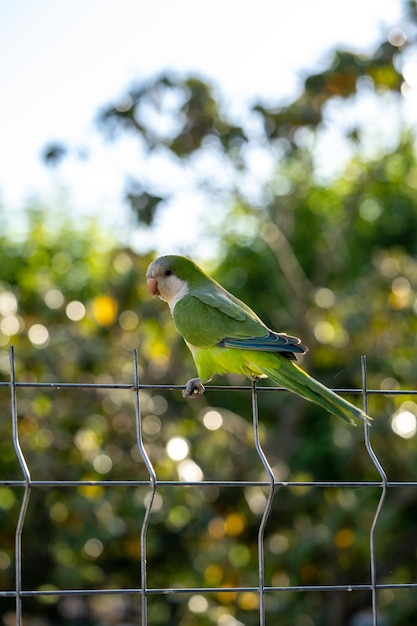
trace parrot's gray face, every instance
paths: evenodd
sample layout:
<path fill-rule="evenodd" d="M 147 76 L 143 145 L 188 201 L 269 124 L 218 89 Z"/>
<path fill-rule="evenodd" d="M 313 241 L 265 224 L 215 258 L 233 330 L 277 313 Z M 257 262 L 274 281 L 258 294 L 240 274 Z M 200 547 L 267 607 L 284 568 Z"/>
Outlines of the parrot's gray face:
<path fill-rule="evenodd" d="M 172 312 L 176 302 L 188 292 L 189 287 L 187 282 L 177 277 L 171 270 L 166 268 L 156 261 L 154 261 L 148 268 L 146 275 L 147 279 L 147 289 L 151 296 L 158 296 L 163 300 L 168 303 Z"/>

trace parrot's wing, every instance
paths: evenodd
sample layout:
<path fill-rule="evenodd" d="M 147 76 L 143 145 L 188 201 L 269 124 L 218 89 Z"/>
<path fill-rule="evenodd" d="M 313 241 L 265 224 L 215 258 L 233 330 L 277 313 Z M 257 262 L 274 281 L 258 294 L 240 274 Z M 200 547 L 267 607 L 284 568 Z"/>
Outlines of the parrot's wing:
<path fill-rule="evenodd" d="M 217 309 L 229 317 L 239 321 L 245 321 L 250 315 L 251 311 L 244 304 L 234 299 L 232 300 L 229 294 L 224 293 L 219 289 L 214 290 L 200 289 L 193 290 L 192 295 L 202 302 L 210 307 Z"/>
<path fill-rule="evenodd" d="M 282 333 L 277 333 L 267 328 L 249 307 L 229 293 L 220 289 L 208 287 L 196 289 L 179 300 L 175 306 L 173 315 L 177 329 L 187 342 L 194 346 L 207 346 L 269 352 L 278 352 L 290 359 L 294 359 L 296 354 L 303 354 L 308 350 L 298 338 Z"/>
<path fill-rule="evenodd" d="M 247 350 L 252 350 L 272 352 L 295 353 L 303 354 L 309 349 L 302 344 L 299 338 L 282 333 L 276 333 L 273 331 L 269 330 L 269 334 L 259 337 L 246 337 L 242 339 L 226 337 L 217 344 L 220 347 L 226 347 Z"/>
<path fill-rule="evenodd" d="M 208 288 L 208 289 L 196 289 L 184 295 L 175 305 L 173 312 L 174 321 L 178 331 L 188 343 L 194 346 L 214 347 L 225 338 L 240 339 L 244 340 L 248 338 L 267 336 L 270 331 L 249 308 L 238 300 L 229 298 L 227 292 Z"/>

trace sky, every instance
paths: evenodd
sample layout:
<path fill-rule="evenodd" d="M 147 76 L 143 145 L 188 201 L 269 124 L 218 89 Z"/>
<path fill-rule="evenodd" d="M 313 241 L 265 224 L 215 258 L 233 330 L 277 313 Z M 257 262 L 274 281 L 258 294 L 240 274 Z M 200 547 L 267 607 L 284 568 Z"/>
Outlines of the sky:
<path fill-rule="evenodd" d="M 123 155 L 106 145 L 98 133 L 94 121 L 100 108 L 117 99 L 135 79 L 151 76 L 168 69 L 184 74 L 196 73 L 215 82 L 232 110 L 238 111 L 255 98 L 275 102 L 295 95 L 302 76 L 324 64 L 332 48 L 339 45 L 366 52 L 400 20 L 402 4 L 400 0 L 237 0 L 214 0 L 201 4 L 191 0 L 35 0 L 0 0 L 0 77 L 1 95 L 0 144 L 0 201 L 8 215 L 17 215 L 30 197 L 53 198 L 58 186 L 69 188 L 74 213 L 97 215 L 106 223 L 116 225 L 126 219 L 128 208 L 121 202 L 125 170 L 131 165 L 134 173 L 140 175 L 141 165 L 129 146 Z M 58 173 L 45 168 L 40 157 L 43 147 L 53 139 L 75 145 L 89 144 L 91 157 L 88 162 L 72 159 Z M 155 237 L 158 246 L 169 246 L 169 232 L 174 247 L 178 244 L 173 228 L 179 219 L 170 216 Z"/>

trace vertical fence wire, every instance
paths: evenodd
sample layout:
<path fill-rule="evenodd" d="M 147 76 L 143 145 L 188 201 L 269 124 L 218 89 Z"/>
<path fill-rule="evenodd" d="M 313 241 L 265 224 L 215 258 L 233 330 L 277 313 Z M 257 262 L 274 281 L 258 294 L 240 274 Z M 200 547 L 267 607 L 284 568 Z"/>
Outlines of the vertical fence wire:
<path fill-rule="evenodd" d="M 156 482 L 156 474 L 145 448 L 142 431 L 142 423 L 140 406 L 139 385 L 139 373 L 137 349 L 133 354 L 134 383 L 135 399 L 135 408 L 136 428 L 137 444 L 142 457 L 150 477 L 151 492 L 145 500 L 146 507 L 144 517 L 141 528 L 140 541 L 141 552 L 140 557 L 141 583 L 141 617 L 143 626 L 147 626 L 147 597 L 148 593 L 147 584 L 147 533 L 153 504 L 156 492 L 157 483 Z"/>
<path fill-rule="evenodd" d="M 264 537 L 266 525 L 271 511 L 274 496 L 275 486 L 275 478 L 272 469 L 262 448 L 259 436 L 259 418 L 257 396 L 256 385 L 256 381 L 252 379 L 251 384 L 252 412 L 254 443 L 259 457 L 268 475 L 269 487 L 267 497 L 258 532 L 258 570 L 259 592 L 259 620 L 260 626 L 265 626 L 265 575 L 264 552 Z"/>
<path fill-rule="evenodd" d="M 31 482 L 30 472 L 20 445 L 19 434 L 17 404 L 15 366 L 14 350 L 12 346 L 9 351 L 10 373 L 11 407 L 12 427 L 12 434 L 14 449 L 24 477 L 24 490 L 17 523 L 15 535 L 15 582 L 16 604 L 16 625 L 21 626 L 22 620 L 22 537 L 25 518 L 30 496 Z"/>
<path fill-rule="evenodd" d="M 372 604 L 372 612 L 373 626 L 377 626 L 378 620 L 376 577 L 375 537 L 376 529 L 378 522 L 386 496 L 388 482 L 386 474 L 373 449 L 371 444 L 370 429 L 370 425 L 365 422 L 364 427 L 365 446 L 370 457 L 381 478 L 381 482 L 382 490 L 371 527 L 369 539 L 370 551 L 371 596 Z M 364 412 L 368 414 L 367 366 L 366 356 L 362 354 L 361 361 L 363 401 Z"/>

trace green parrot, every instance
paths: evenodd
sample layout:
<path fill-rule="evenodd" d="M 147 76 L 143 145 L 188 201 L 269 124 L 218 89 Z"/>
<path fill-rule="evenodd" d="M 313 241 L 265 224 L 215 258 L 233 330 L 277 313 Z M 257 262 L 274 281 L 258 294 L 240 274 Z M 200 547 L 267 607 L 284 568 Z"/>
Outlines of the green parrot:
<path fill-rule="evenodd" d="M 277 384 L 302 397 L 317 404 L 337 416 L 354 425 L 357 418 L 369 423 L 370 417 L 363 411 L 356 407 L 310 376 L 296 362 L 296 354 L 303 354 L 308 350 L 297 337 L 271 331 L 249 307 L 226 290 L 190 259 L 176 255 L 167 255 L 157 259 L 150 264 L 146 272 L 148 292 L 153 296 L 158 296 L 168 304 L 177 330 L 184 339 L 192 354 L 199 377 L 189 380 L 183 392 L 184 397 L 195 397 L 205 392 L 203 383 L 209 382 L 214 376 L 228 373 L 243 374 L 253 380 L 268 377 Z"/>

